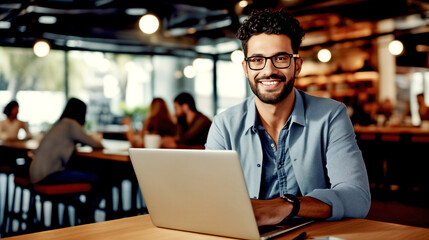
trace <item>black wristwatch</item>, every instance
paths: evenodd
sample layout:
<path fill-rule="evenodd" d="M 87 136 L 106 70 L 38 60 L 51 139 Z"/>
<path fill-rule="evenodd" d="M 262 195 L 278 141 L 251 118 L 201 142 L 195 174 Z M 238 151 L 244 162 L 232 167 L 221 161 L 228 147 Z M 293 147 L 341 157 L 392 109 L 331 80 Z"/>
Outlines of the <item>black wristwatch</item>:
<path fill-rule="evenodd" d="M 300 202 L 299 198 L 294 195 L 290 194 L 284 194 L 281 198 L 288 202 L 292 204 L 293 206 L 291 213 L 286 217 L 295 217 L 298 213 L 300 209 Z"/>

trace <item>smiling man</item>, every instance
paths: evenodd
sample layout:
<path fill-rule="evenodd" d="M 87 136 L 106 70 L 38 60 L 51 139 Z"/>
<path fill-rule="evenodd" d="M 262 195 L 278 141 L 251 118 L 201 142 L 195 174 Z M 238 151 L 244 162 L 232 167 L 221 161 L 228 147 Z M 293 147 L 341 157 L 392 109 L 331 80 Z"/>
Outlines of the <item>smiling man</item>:
<path fill-rule="evenodd" d="M 206 149 L 217 149 L 234 150 L 238 152 L 244 175 L 258 225 L 270 225 L 278 223 L 288 217 L 309 217 L 336 220 L 348 217 L 355 218 L 364 218 L 370 209 L 370 195 L 367 175 L 361 152 L 357 145 L 353 128 L 344 104 L 330 99 L 314 97 L 294 88 L 295 78 L 300 72 L 303 62 L 298 53 L 304 33 L 298 21 L 284 9 L 276 10 L 267 9 L 259 11 L 254 10 L 240 28 L 237 35 L 241 41 L 245 57 L 242 66 L 254 95 L 238 105 L 230 108 L 214 117 L 206 145 Z"/>

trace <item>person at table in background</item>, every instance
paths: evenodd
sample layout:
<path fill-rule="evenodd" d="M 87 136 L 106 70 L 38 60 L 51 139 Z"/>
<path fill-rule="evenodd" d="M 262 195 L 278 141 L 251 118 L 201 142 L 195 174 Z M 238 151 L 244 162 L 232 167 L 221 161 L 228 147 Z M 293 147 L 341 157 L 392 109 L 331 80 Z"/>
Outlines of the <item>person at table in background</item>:
<path fill-rule="evenodd" d="M 131 125 L 131 122 L 129 118 L 125 118 L 123 122 L 124 124 L 128 125 L 128 131 L 126 135 L 128 140 L 131 143 L 132 147 L 144 147 L 144 135 L 151 134 L 160 135 L 161 139 L 161 147 L 166 148 L 177 148 L 176 137 L 177 129 L 176 124 L 174 121 L 166 103 L 162 98 L 154 98 L 151 103 L 149 110 L 148 116 L 144 119 L 143 124 L 143 128 L 137 135 L 134 131 Z"/>
<path fill-rule="evenodd" d="M 379 116 L 382 116 L 383 121 L 380 123 L 384 126 L 391 124 L 390 119 L 392 116 L 394 109 L 394 107 L 391 100 L 389 98 L 385 98 L 379 105 L 377 111 L 377 118 L 379 118 Z"/>
<path fill-rule="evenodd" d="M 351 117 L 351 120 L 353 124 L 364 126 L 368 126 L 377 123 L 376 118 L 377 105 L 371 101 L 370 100 L 368 96 L 365 92 L 358 92 L 353 103 L 353 113 Z"/>
<path fill-rule="evenodd" d="M 416 97 L 417 97 L 418 109 L 419 114 L 421 121 L 425 121 L 429 120 L 429 108 L 425 103 L 424 94 L 422 93 L 418 93 Z"/>
<path fill-rule="evenodd" d="M 191 94 L 184 92 L 176 96 L 174 100 L 175 116 L 176 114 L 179 134 L 179 142 L 183 144 L 191 146 L 199 145 L 203 146 L 206 142 L 207 137 L 212 121 L 206 116 L 197 110 L 194 98 Z"/>
<path fill-rule="evenodd" d="M 101 142 L 102 137 L 96 134 L 92 135 L 88 135 L 84 129 L 87 107 L 84 102 L 76 98 L 69 99 L 63 112 L 59 119 L 50 129 L 45 135 L 41 141 L 39 147 L 34 151 L 30 165 L 30 181 L 33 183 L 47 184 L 54 183 L 63 183 L 90 182 L 96 184 L 99 176 L 95 173 L 81 170 L 68 169 L 68 163 L 72 155 L 75 151 L 77 143 L 88 145 L 96 149 L 104 148 Z"/>
<path fill-rule="evenodd" d="M 6 119 L 0 121 L 0 140 L 18 140 L 18 134 L 21 129 L 25 130 L 25 134 L 26 134 L 24 139 L 27 139 L 32 138 L 32 134 L 29 130 L 28 123 L 23 121 L 20 121 L 17 116 L 18 116 L 19 110 L 19 105 L 17 101 L 13 100 L 12 99 L 5 107 L 3 112 L 6 116 Z"/>
<path fill-rule="evenodd" d="M 367 173 L 361 152 L 356 142 L 353 127 L 344 104 L 330 99 L 311 96 L 294 88 L 295 77 L 300 73 L 303 61 L 299 56 L 298 52 L 304 33 L 299 21 L 283 9 L 277 10 L 266 9 L 252 12 L 239 29 L 237 36 L 241 41 L 245 57 L 242 66 L 254 95 L 238 105 L 230 108 L 214 117 L 205 148 L 209 149 L 234 150 L 238 152 L 244 175 L 258 225 L 273 225 L 288 217 L 298 216 L 334 220 L 345 218 L 364 218 L 369 210 L 371 200 Z"/>

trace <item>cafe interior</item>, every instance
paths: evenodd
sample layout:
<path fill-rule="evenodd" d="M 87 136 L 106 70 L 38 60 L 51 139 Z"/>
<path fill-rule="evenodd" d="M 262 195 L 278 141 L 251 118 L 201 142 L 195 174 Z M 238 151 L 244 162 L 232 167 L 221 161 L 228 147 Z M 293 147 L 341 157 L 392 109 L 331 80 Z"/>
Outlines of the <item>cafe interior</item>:
<path fill-rule="evenodd" d="M 174 97 L 183 91 L 194 95 L 197 110 L 212 119 L 215 115 L 253 95 L 242 70 L 243 52 L 235 34 L 239 26 L 253 9 L 274 8 L 286 8 L 298 18 L 306 33 L 299 54 L 304 61 L 302 70 L 295 83 L 295 87 L 312 95 L 333 99 L 344 103 L 354 127 L 357 141 L 365 160 L 372 194 L 372 206 L 367 218 L 382 221 L 429 228 L 429 207 L 427 170 L 429 166 L 426 149 L 429 145 L 429 119 L 419 113 L 422 108 L 429 105 L 429 2 L 425 0 L 244 0 L 218 1 L 176 0 L 141 1 L 125 0 L 34 0 L 30 1 L 4 0 L 0 2 L 0 109 L 13 99 L 19 102 L 19 119 L 28 123 L 32 138 L 27 140 L 24 132 L 19 132 L 16 142 L 0 141 L 0 217 L 2 238 L 85 223 L 79 217 L 79 204 L 69 196 L 85 199 L 86 189 L 66 189 L 56 185 L 49 189 L 33 187 L 25 177 L 19 177 L 15 170 L 27 166 L 31 159 L 28 154 L 35 149 L 46 132 L 58 119 L 68 99 L 72 97 L 79 98 L 87 104 L 85 131 L 102 134 L 105 149 L 98 152 L 87 146 L 78 146 L 72 160 L 72 164 L 97 171 L 107 187 L 101 201 L 95 212 L 95 222 L 148 214 L 147 210 L 127 154 L 128 144 L 125 134 L 130 125 L 136 131 L 141 130 L 151 102 L 156 97 L 163 98 L 174 115 Z M 122 124 L 125 116 L 133 120 L 129 126 Z M 424 94 L 423 102 L 418 102 L 418 94 Z"/>

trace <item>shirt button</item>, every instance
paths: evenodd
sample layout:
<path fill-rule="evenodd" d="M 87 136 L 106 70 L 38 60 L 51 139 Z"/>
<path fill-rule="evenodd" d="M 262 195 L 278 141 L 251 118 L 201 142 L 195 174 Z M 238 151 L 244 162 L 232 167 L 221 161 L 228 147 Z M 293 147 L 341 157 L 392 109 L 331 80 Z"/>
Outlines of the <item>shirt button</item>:
<path fill-rule="evenodd" d="M 261 164 L 257 164 L 257 167 L 261 167 Z"/>
<path fill-rule="evenodd" d="M 274 149 L 275 145 L 274 142 L 273 144 L 272 142 L 271 147 L 273 147 Z"/>

